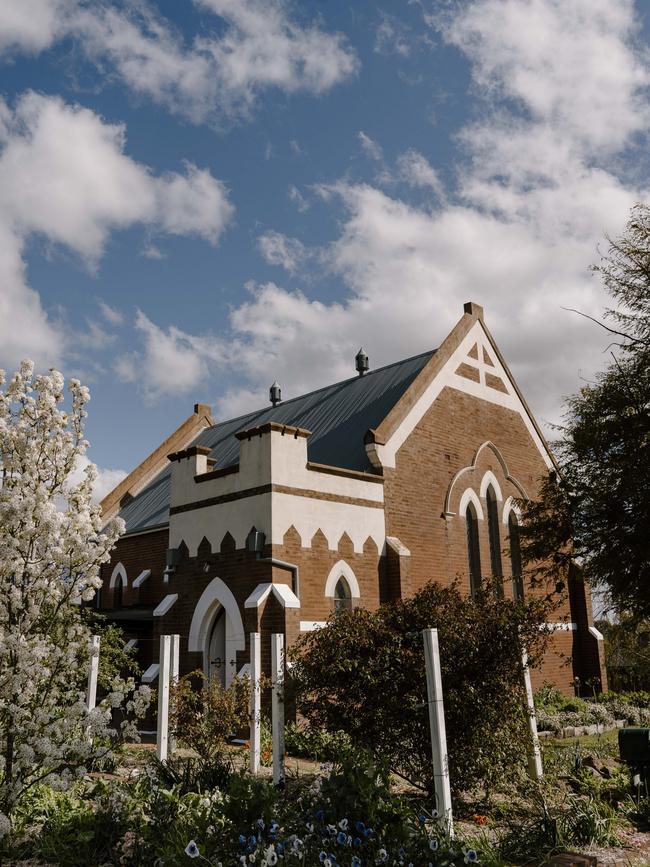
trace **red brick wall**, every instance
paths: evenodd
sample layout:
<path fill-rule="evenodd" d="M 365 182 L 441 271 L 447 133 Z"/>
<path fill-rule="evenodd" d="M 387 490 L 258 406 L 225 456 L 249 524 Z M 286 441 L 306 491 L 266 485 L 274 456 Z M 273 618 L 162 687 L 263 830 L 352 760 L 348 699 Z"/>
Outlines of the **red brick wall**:
<path fill-rule="evenodd" d="M 431 579 L 447 586 L 455 580 L 469 593 L 469 578 L 466 523 L 457 513 L 462 492 L 470 486 L 478 496 L 485 471 L 492 470 L 499 484 L 504 499 L 499 504 L 501 548 L 507 548 L 507 529 L 501 521 L 503 504 L 510 495 L 518 499 L 522 493 L 506 477 L 500 462 L 492 449 L 484 448 L 479 456 L 475 471 L 462 475 L 454 487 L 448 510 L 456 514 L 448 518 L 444 514 L 445 498 L 452 479 L 458 471 L 471 465 L 478 448 L 487 441 L 495 445 L 505 460 L 511 478 L 515 478 L 532 499 L 537 495 L 540 478 L 547 474 L 548 470 L 520 415 L 500 406 L 446 387 L 397 453 L 395 469 L 386 470 L 385 493 L 386 535 L 398 537 L 410 550 L 410 586 L 414 593 Z M 585 631 L 592 620 L 582 616 L 580 633 L 556 632 L 541 671 L 533 673 L 535 682 L 552 681 L 569 694 L 573 694 L 573 678 L 598 668 L 598 654 L 595 640 Z M 585 598 L 582 586 L 559 598 L 553 620 L 574 620 Z M 490 556 L 486 501 L 482 499 L 484 520 L 479 522 L 480 550 L 482 574 L 490 574 Z M 512 597 L 511 566 L 508 554 L 502 550 L 505 595 Z"/>

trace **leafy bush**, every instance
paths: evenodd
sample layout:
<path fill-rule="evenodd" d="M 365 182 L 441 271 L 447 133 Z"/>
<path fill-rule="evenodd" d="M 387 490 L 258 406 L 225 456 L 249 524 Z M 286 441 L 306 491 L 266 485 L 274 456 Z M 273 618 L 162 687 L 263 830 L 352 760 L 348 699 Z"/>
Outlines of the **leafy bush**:
<path fill-rule="evenodd" d="M 540 627 L 549 614 L 543 601 L 516 603 L 487 592 L 474 601 L 462 595 L 457 588 L 430 584 L 412 598 L 380 607 L 375 613 L 361 608 L 337 613 L 324 628 L 304 635 L 290 651 L 299 709 L 315 728 L 347 732 L 352 742 L 387 760 L 392 770 L 433 794 L 434 788 L 421 629 L 438 626 L 452 790 L 457 794 L 480 785 L 488 792 L 495 784 L 518 774 L 527 751 L 528 731 L 523 705 L 521 651 L 524 646 L 533 665 L 546 640 Z"/>
<path fill-rule="evenodd" d="M 180 679 L 172 692 L 170 706 L 170 731 L 187 746 L 195 750 L 205 763 L 220 759 L 225 750 L 227 736 L 247 726 L 249 717 L 249 701 L 250 683 L 248 678 L 235 678 L 229 687 L 225 688 L 215 680 L 207 680 L 202 671 L 195 671 Z"/>

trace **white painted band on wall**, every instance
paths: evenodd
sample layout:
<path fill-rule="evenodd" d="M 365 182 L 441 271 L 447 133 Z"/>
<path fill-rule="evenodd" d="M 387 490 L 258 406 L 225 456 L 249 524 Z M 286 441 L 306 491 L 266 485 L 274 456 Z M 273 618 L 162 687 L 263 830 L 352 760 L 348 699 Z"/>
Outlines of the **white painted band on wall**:
<path fill-rule="evenodd" d="M 589 633 L 598 641 L 603 641 L 604 637 L 602 633 L 595 627 L 590 625 L 589 629 Z"/>
<path fill-rule="evenodd" d="M 327 625 L 327 621 L 300 621 L 300 632 L 307 632 L 322 628 Z"/>

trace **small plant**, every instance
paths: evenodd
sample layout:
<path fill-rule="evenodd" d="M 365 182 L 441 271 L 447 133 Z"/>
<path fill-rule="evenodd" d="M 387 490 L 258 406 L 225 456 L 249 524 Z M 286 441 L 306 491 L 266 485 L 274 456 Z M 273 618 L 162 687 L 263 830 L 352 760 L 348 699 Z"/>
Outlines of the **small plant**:
<path fill-rule="evenodd" d="M 243 730 L 248 724 L 250 683 L 248 678 L 236 677 L 227 689 L 215 680 L 208 680 L 201 671 L 195 671 L 180 679 L 171 694 L 170 731 L 181 741 L 196 752 L 204 762 L 210 763 L 221 757 L 226 749 L 226 738 L 234 732 Z"/>
<path fill-rule="evenodd" d="M 298 756 L 319 761 L 337 761 L 345 751 L 350 749 L 350 738 L 344 731 L 330 732 L 323 728 L 317 728 L 306 725 L 298 725 L 290 722 L 285 729 L 285 743 L 287 752 L 293 756 Z"/>

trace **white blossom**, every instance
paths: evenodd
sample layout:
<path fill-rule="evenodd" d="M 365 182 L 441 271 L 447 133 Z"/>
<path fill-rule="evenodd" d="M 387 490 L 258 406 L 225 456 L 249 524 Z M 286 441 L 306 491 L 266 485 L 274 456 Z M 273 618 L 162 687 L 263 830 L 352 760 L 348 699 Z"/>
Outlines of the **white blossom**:
<path fill-rule="evenodd" d="M 99 571 L 124 528 L 118 519 L 103 529 L 99 507 L 92 503 L 91 495 L 96 469 L 89 464 L 80 483 L 71 482 L 71 473 L 89 446 L 83 435 L 89 391 L 76 380 L 69 381 L 67 401 L 63 376 L 53 369 L 48 375 L 35 375 L 32 362 L 26 361 L 8 383 L 0 370 L 0 770 L 0 837 L 19 798 L 29 787 L 45 779 L 55 788 L 66 788 L 78 774 L 83 774 L 99 749 L 106 751 L 106 743 L 135 734 L 134 720 L 127 718 L 118 733 L 111 729 L 111 709 L 128 701 L 134 715 L 145 712 L 151 690 L 134 691 L 134 683 L 115 680 L 108 698 L 88 713 L 84 694 L 90 631 L 83 618 L 79 600 L 91 600 L 100 584 Z"/>

